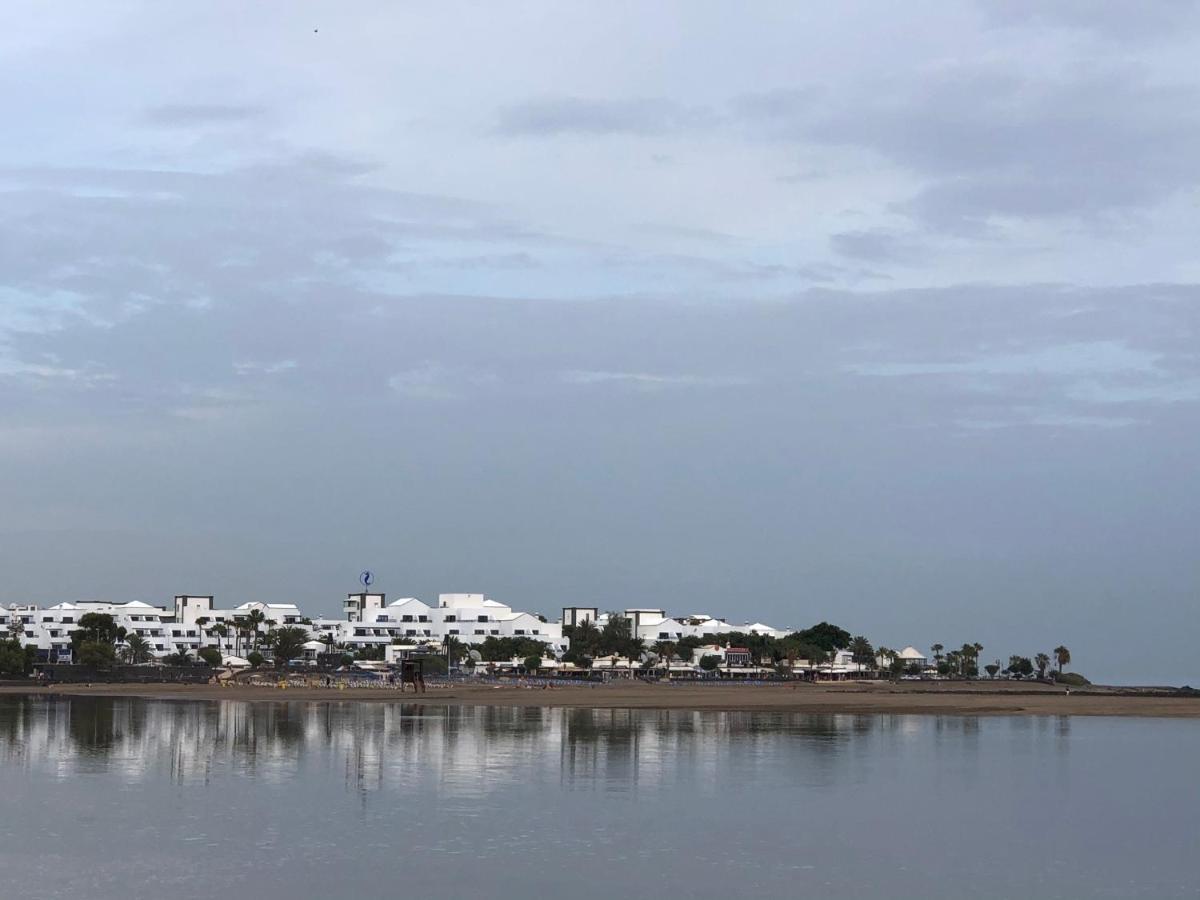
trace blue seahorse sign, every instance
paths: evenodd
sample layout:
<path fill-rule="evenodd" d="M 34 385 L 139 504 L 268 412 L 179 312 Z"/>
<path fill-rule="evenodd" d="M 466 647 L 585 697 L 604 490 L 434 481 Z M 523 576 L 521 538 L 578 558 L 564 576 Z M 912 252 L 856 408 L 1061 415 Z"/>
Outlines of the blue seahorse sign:
<path fill-rule="evenodd" d="M 360 573 L 359 580 L 364 588 L 369 587 L 375 582 L 375 576 L 371 571 L 367 570 Z"/>

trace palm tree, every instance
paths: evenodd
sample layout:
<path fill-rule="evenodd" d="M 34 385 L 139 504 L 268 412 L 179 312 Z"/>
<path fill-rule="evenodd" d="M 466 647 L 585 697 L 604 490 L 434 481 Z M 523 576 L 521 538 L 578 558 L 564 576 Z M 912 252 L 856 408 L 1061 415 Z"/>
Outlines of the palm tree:
<path fill-rule="evenodd" d="M 1050 657 L 1044 653 L 1038 653 L 1035 657 L 1035 664 L 1038 670 L 1038 677 L 1040 679 L 1045 677 L 1046 670 L 1050 662 Z"/>
<path fill-rule="evenodd" d="M 163 658 L 163 662 L 168 665 L 173 666 L 189 666 L 192 662 L 189 652 L 185 648 L 181 648 Z"/>
<path fill-rule="evenodd" d="M 863 666 L 875 667 L 875 648 L 871 647 L 871 642 L 860 634 L 850 641 L 850 657 L 858 666 L 860 672 Z"/>
<path fill-rule="evenodd" d="M 942 651 L 945 649 L 942 643 L 936 643 L 931 646 L 931 651 L 936 664 L 940 667 L 943 657 Z"/>
<path fill-rule="evenodd" d="M 126 646 L 123 653 L 129 663 L 136 665 L 148 662 L 151 656 L 150 643 L 143 637 L 135 632 L 127 636 L 125 642 Z"/>
<path fill-rule="evenodd" d="M 248 633 L 252 634 L 253 642 L 253 649 L 257 650 L 260 642 L 259 627 L 266 621 L 266 617 L 260 609 L 252 609 L 245 618 Z"/>
<path fill-rule="evenodd" d="M 1071 662 L 1071 655 L 1069 650 L 1065 646 L 1061 645 L 1054 649 L 1053 653 L 1058 666 L 1060 676 L 1063 671 L 1063 667 Z"/>

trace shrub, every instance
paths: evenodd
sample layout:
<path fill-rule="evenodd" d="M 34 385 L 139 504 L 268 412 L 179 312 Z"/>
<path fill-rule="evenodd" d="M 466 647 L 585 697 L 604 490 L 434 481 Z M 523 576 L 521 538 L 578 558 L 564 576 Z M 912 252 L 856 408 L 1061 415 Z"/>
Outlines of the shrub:
<path fill-rule="evenodd" d="M 704 655 L 699 661 L 700 668 L 709 672 L 714 671 L 718 666 L 720 662 L 720 657 L 713 655 Z"/>
<path fill-rule="evenodd" d="M 204 647 L 199 650 L 197 655 L 210 667 L 220 667 L 222 660 L 222 655 L 220 651 L 213 647 Z"/>
<path fill-rule="evenodd" d="M 541 656 L 531 655 L 524 660 L 524 666 L 527 672 L 532 673 L 536 673 L 540 667 L 541 663 Z"/>
<path fill-rule="evenodd" d="M 444 656 L 429 655 L 427 656 L 419 657 L 423 662 L 423 675 L 441 675 L 446 674 L 447 670 L 446 660 Z"/>
<path fill-rule="evenodd" d="M 258 668 L 263 664 L 264 658 L 262 654 L 257 651 L 251 651 L 246 658 L 247 660 L 253 668 Z"/>
<path fill-rule="evenodd" d="M 1056 683 L 1079 687 L 1091 685 L 1090 681 L 1080 674 L 1072 672 L 1062 673 L 1054 670 L 1053 678 Z"/>
<path fill-rule="evenodd" d="M 108 668 L 116 662 L 116 653 L 113 645 L 100 641 L 85 641 L 80 644 L 77 656 L 77 662 L 82 665 L 97 668 Z"/>

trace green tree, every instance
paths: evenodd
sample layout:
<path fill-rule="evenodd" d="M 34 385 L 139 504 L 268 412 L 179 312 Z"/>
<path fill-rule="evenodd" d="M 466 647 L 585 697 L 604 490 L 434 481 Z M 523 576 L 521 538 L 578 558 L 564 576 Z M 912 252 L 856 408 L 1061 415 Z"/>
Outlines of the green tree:
<path fill-rule="evenodd" d="M 79 644 L 77 650 L 73 650 L 74 658 L 78 664 L 94 668 L 109 668 L 116 662 L 116 651 L 112 644 L 98 640 L 88 640 Z"/>
<path fill-rule="evenodd" d="M 442 642 L 447 661 L 450 666 L 455 665 L 459 663 L 467 653 L 466 647 L 462 641 L 452 635 L 447 635 Z"/>
<path fill-rule="evenodd" d="M 532 674 L 536 673 L 541 665 L 541 657 L 538 655 L 531 655 L 526 657 L 523 664 L 526 671 Z"/>
<path fill-rule="evenodd" d="M 859 635 L 852 638 L 848 648 L 852 654 L 852 659 L 856 664 L 873 669 L 876 665 L 875 652 L 870 642 L 863 636 Z"/>
<path fill-rule="evenodd" d="M 204 663 L 211 667 L 215 668 L 220 666 L 223 658 L 220 650 L 214 647 L 204 647 L 199 650 L 197 654 Z"/>
<path fill-rule="evenodd" d="M 253 642 L 252 647 L 256 650 L 259 648 L 261 640 L 260 628 L 266 621 L 266 617 L 261 609 L 255 608 L 248 613 L 245 618 L 246 623 Z"/>
<path fill-rule="evenodd" d="M 224 623 L 217 623 L 210 627 L 206 632 L 209 637 L 216 640 L 218 649 L 223 652 L 228 649 L 227 639 L 229 634 L 228 626 Z"/>
<path fill-rule="evenodd" d="M 631 659 L 636 659 L 644 649 L 644 642 L 633 635 L 630 621 L 622 614 L 615 612 L 610 612 L 606 623 L 600 631 L 598 650 L 600 655 L 616 654 Z"/>
<path fill-rule="evenodd" d="M 583 656 L 592 657 L 599 655 L 600 639 L 600 631 L 591 620 L 586 620 L 575 626 L 567 626 L 563 628 L 563 633 L 570 643 L 570 649 L 577 652 Z"/>
<path fill-rule="evenodd" d="M 126 636 L 123 654 L 125 661 L 134 665 L 143 664 L 151 660 L 151 646 L 145 638 L 135 632 Z"/>
<path fill-rule="evenodd" d="M 827 653 L 834 650 L 846 649 L 851 641 L 851 634 L 843 629 L 823 621 L 812 627 L 795 633 L 795 635 L 800 642 L 810 644 L 820 648 Z"/>
<path fill-rule="evenodd" d="M 664 667 L 669 667 L 670 662 L 676 656 L 676 646 L 674 642 L 670 641 L 658 641 L 653 646 L 653 652 L 657 654 Z"/>
<path fill-rule="evenodd" d="M 1000 670 L 1001 667 L 998 661 L 994 663 L 988 664 L 984 667 L 990 678 L 994 679 Z"/>
<path fill-rule="evenodd" d="M 699 665 L 702 670 L 709 672 L 716 670 L 720 663 L 720 657 L 713 655 L 703 655 L 699 661 Z"/>
<path fill-rule="evenodd" d="M 484 661 L 494 662 L 510 660 L 515 658 L 522 659 L 528 656 L 537 655 L 540 659 L 549 647 L 544 643 L 529 637 L 505 637 L 489 636 L 476 647 Z"/>
<path fill-rule="evenodd" d="M 1028 658 L 1017 655 L 1012 655 L 1009 660 L 1008 671 L 1012 674 L 1018 677 L 1028 677 L 1032 675 L 1034 671 L 1034 667 L 1032 661 Z"/>
<path fill-rule="evenodd" d="M 112 648 L 125 637 L 125 629 L 117 625 L 112 615 L 100 613 L 85 613 L 80 618 L 76 628 L 71 634 L 70 639 L 74 656 L 78 657 L 83 645 L 87 643 L 93 643 L 104 644 Z"/>
<path fill-rule="evenodd" d="M 264 658 L 262 654 L 256 650 L 249 652 L 246 658 L 249 663 L 250 663 L 251 667 L 257 669 L 263 664 Z"/>
<path fill-rule="evenodd" d="M 310 639 L 308 633 L 305 629 L 294 626 L 286 626 L 272 630 L 268 635 L 268 642 L 277 667 L 285 667 L 292 660 L 302 655 L 305 643 Z"/>
<path fill-rule="evenodd" d="M 32 646 L 25 647 L 20 640 L 12 639 L 0 640 L 0 674 L 13 676 L 29 674 L 33 669 L 33 664 L 36 658 L 36 648 Z"/>
<path fill-rule="evenodd" d="M 193 661 L 188 650 L 184 648 L 180 648 L 164 657 L 163 661 L 165 665 L 172 666 L 189 666 L 193 664 Z"/>
<path fill-rule="evenodd" d="M 1064 666 L 1071 662 L 1071 654 L 1067 647 L 1060 645 L 1053 650 L 1053 653 L 1061 676 Z"/>
<path fill-rule="evenodd" d="M 1049 655 L 1042 653 L 1038 653 L 1033 660 L 1036 666 L 1039 680 L 1046 677 L 1046 671 L 1051 661 Z"/>
<path fill-rule="evenodd" d="M 942 643 L 936 643 L 931 646 L 932 655 L 936 666 L 940 667 L 943 659 L 943 655 L 942 651 L 945 649 Z"/>

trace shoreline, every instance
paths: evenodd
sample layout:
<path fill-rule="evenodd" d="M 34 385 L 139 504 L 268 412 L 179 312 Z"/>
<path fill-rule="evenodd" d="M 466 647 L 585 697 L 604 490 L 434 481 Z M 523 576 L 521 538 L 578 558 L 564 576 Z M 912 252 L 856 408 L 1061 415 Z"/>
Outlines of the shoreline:
<path fill-rule="evenodd" d="M 558 685 L 548 689 L 518 685 L 460 684 L 431 686 L 424 695 L 384 688 L 275 687 L 266 685 L 168 684 L 108 684 L 2 685 L 0 695 L 43 697 L 104 697 L 186 701 L 229 701 L 263 703 L 418 703 L 424 706 L 486 706 L 699 711 L 703 710 L 862 715 L 1007 716 L 1034 715 L 1200 718 L 1200 694 L 1153 688 L 1094 687 L 1070 691 L 1056 686 L 965 683 L 928 684 L 861 683 L 754 685 L 667 685 L 632 682 L 595 685 Z"/>

